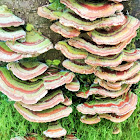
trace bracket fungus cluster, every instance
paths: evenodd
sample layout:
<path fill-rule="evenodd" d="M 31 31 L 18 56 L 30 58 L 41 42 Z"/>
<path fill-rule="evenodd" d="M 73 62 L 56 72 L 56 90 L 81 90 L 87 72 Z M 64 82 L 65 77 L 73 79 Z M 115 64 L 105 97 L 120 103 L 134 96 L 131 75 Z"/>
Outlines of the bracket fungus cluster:
<path fill-rule="evenodd" d="M 0 67 L 0 90 L 3 94 L 7 95 L 10 100 L 15 101 L 14 107 L 23 117 L 29 121 L 41 123 L 46 122 L 53 122 L 65 117 L 69 116 L 73 109 L 69 106 L 72 104 L 72 100 L 67 97 L 62 91 L 59 87 L 68 83 L 67 87 L 74 91 L 78 86 L 77 84 L 75 88 L 75 79 L 74 81 L 75 74 L 72 72 L 62 70 L 54 71 L 49 72 L 49 67 L 45 63 L 37 61 L 37 58 L 29 59 L 29 57 L 35 57 L 43 53 L 48 51 L 53 48 L 53 44 L 51 42 L 48 38 L 41 35 L 36 30 L 28 31 L 22 26 L 19 25 L 24 25 L 24 21 L 13 14 L 7 7 L 6 5 L 0 6 L 0 61 L 9 62 L 6 67 Z M 54 124 L 53 126 L 49 126 L 47 132 L 44 132 L 45 135 L 54 138 L 66 135 L 66 129 L 62 128 L 60 124 Z M 53 133 L 53 129 L 55 129 L 54 132 L 58 129 L 63 129 L 56 134 Z M 25 57 L 27 59 L 21 59 Z M 47 133 L 51 131 L 51 133 Z"/>
<path fill-rule="evenodd" d="M 38 14 L 43 17 L 50 19 L 54 21 L 50 28 L 55 32 L 60 34 L 67 39 L 60 41 L 55 45 L 55 49 L 60 50 L 64 56 L 69 59 L 64 60 L 62 64 L 65 68 L 73 72 L 83 74 L 90 74 L 94 73 L 96 77 L 90 87 L 86 92 L 77 92 L 76 96 L 87 99 L 91 95 L 100 96 L 100 98 L 96 98 L 92 101 L 80 104 L 77 106 L 77 110 L 85 115 L 80 118 L 81 122 L 88 124 L 94 124 L 100 122 L 101 118 L 109 119 L 113 122 L 121 122 L 125 120 L 132 114 L 136 107 L 137 101 L 137 97 L 130 89 L 132 85 L 137 83 L 140 79 L 140 63 L 136 60 L 140 59 L 140 49 L 132 49 L 128 50 L 127 46 L 131 41 L 137 34 L 136 30 L 139 28 L 140 24 L 139 20 L 129 15 L 125 15 L 121 12 L 124 8 L 121 2 L 126 0 L 91 1 L 62 0 L 59 1 L 66 6 L 65 11 L 53 10 L 49 9 L 50 5 L 41 7 L 40 6 L 38 10 Z M 80 88 L 80 84 L 76 79 L 70 84 L 65 84 L 67 89 L 75 92 Z M 49 16 L 47 15 L 48 13 L 49 10 Z"/>

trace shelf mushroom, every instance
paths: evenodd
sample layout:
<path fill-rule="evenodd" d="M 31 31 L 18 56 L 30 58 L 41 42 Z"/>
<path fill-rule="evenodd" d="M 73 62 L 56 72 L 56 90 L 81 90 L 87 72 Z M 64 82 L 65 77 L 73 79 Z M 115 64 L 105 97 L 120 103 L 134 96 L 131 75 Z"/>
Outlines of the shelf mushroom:
<path fill-rule="evenodd" d="M 117 11 L 122 11 L 124 7 L 123 6 L 121 3 L 110 3 L 105 1 L 97 3 L 89 2 L 85 1 L 81 1 L 80 3 L 80 1 L 72 0 L 60 0 L 60 2 L 67 6 L 69 8 L 77 14 L 83 18 L 93 21 L 94 20 L 101 17 L 107 17 L 113 14 Z"/>
<path fill-rule="evenodd" d="M 7 41 L 6 43 L 9 48 L 14 51 L 18 53 L 27 54 L 38 55 L 42 53 L 46 52 L 51 49 L 53 49 L 53 45 L 48 38 L 45 38 L 38 33 L 34 31 L 30 31 L 32 32 L 27 32 L 26 38 L 26 42 L 20 42 L 16 41 L 13 45 L 13 42 L 11 41 Z"/>
<path fill-rule="evenodd" d="M 126 23 L 122 25 L 114 26 L 108 29 L 109 30 L 103 29 L 96 29 L 90 32 L 88 32 L 88 34 L 92 39 L 95 42 L 99 45 L 102 44 L 111 45 L 115 45 L 126 40 L 130 38 L 130 37 L 133 38 L 136 36 L 136 31 L 139 27 L 140 25 L 140 21 L 137 19 L 131 16 L 127 16 L 126 19 L 127 19 Z"/>
<path fill-rule="evenodd" d="M 58 121 L 53 122 L 49 123 L 48 129 L 42 133 L 47 137 L 52 138 L 59 138 L 66 135 L 67 132 L 61 125 Z"/>
<path fill-rule="evenodd" d="M 32 55 L 28 54 L 24 54 L 18 53 L 13 51 L 9 48 L 8 47 L 5 43 L 6 42 L 0 42 L 0 61 L 7 62 L 11 62 L 16 61 L 21 59 L 26 58 L 32 57 Z"/>
<path fill-rule="evenodd" d="M 45 72 L 48 68 L 49 67 L 45 64 L 40 62 L 30 61 L 18 61 L 16 62 L 12 62 L 7 64 L 8 71 L 9 70 L 11 70 L 15 76 L 22 80 L 29 80 L 34 78 L 40 75 Z"/>
<path fill-rule="evenodd" d="M 4 93 L 6 95 L 12 100 L 16 101 L 20 101 L 27 104 L 33 104 L 40 100 L 43 97 L 48 93 L 48 90 L 45 89 L 43 82 L 43 80 L 39 80 L 35 82 L 25 81 L 23 81 L 19 79 L 12 74 L 12 72 L 8 71 L 6 68 L 2 67 L 0 69 L 0 91 Z"/>
<path fill-rule="evenodd" d="M 56 23 L 53 23 L 50 27 L 51 30 L 62 35 L 63 37 L 67 38 L 71 38 L 76 37 L 80 35 L 80 31 L 72 27 L 67 27 L 63 25 L 59 22 L 54 22 Z"/>
<path fill-rule="evenodd" d="M 20 18 L 14 15 L 10 9 L 7 9 L 9 8 L 5 5 L 1 5 L 3 6 L 0 6 L 0 27 L 9 27 L 13 26 L 18 27 L 16 26 L 24 25 L 24 21 Z"/>
<path fill-rule="evenodd" d="M 70 107 L 68 107 L 64 105 L 58 105 L 52 108 L 41 111 L 33 111 L 23 107 L 21 104 L 16 102 L 14 105 L 14 106 L 19 113 L 27 120 L 33 122 L 43 123 L 44 122 L 50 122 L 55 121 L 62 118 L 69 116 L 72 111 L 72 108 Z"/>

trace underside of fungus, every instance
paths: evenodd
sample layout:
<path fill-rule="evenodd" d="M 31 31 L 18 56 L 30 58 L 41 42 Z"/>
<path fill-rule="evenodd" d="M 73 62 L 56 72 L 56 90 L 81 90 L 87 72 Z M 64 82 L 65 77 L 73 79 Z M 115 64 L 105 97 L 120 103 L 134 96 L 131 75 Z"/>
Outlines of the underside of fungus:
<path fill-rule="evenodd" d="M 26 61 L 22 61 L 18 62 L 12 62 L 8 64 L 7 63 L 7 68 L 12 71 L 15 76 L 22 80 L 29 80 L 34 78 L 40 75 L 46 71 L 48 67 L 46 64 L 40 62 Z"/>
<path fill-rule="evenodd" d="M 30 31 L 32 32 L 27 32 L 26 38 L 26 42 L 20 42 L 16 41 L 13 45 L 13 42 L 11 41 L 7 41 L 6 43 L 9 48 L 14 51 L 18 53 L 28 54 L 32 54 L 36 55 L 46 52 L 51 49 L 53 49 L 53 45 L 48 38 L 45 38 L 38 33 L 34 32 L 36 31 Z"/>
<path fill-rule="evenodd" d="M 62 3 L 72 10 L 77 14 L 83 18 L 87 19 L 92 21 L 98 18 L 105 17 L 107 17 L 113 14 L 117 11 L 122 11 L 123 9 L 123 5 L 120 3 L 114 4 L 116 3 L 110 3 L 105 1 L 97 3 L 95 3 L 87 1 L 83 1 L 69 0 L 60 0 L 61 4 Z"/>
<path fill-rule="evenodd" d="M 13 26 L 18 27 L 16 26 L 24 25 L 24 21 L 18 17 L 14 15 L 10 9 L 7 9 L 9 8 L 5 5 L 1 5 L 3 6 L 0 6 L 0 27 L 9 27 Z"/>
<path fill-rule="evenodd" d="M 16 102 L 14 105 L 14 106 L 21 115 L 27 120 L 33 122 L 43 123 L 44 122 L 50 122 L 55 121 L 62 118 L 69 116 L 69 115 L 72 111 L 72 109 L 73 108 L 62 105 L 58 105 L 52 108 L 46 110 L 40 111 L 32 111 L 23 107 L 21 104 Z"/>

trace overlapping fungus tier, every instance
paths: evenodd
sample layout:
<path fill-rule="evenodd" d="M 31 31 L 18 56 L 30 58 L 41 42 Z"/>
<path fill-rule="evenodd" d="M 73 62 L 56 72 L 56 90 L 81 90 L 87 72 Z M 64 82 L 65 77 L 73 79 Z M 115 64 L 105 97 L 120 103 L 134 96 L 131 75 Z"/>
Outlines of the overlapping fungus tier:
<path fill-rule="evenodd" d="M 104 67 L 105 68 L 101 67 L 97 67 L 94 72 L 94 74 L 100 78 L 101 79 L 108 80 L 106 81 L 114 82 L 122 80 L 126 80 L 130 78 L 130 79 L 137 74 L 140 70 L 140 63 L 138 62 L 134 62 L 134 65 L 130 68 L 124 71 L 115 71 L 115 70 L 113 71 L 109 69 Z"/>
<path fill-rule="evenodd" d="M 126 62 L 124 63 L 123 63 L 119 65 L 116 67 L 109 67 L 113 70 L 120 71 L 124 71 L 131 68 L 134 64 L 134 62 Z"/>
<path fill-rule="evenodd" d="M 80 83 L 77 78 L 74 78 L 72 82 L 65 85 L 65 88 L 69 90 L 69 91 L 73 91 L 74 92 L 79 90 L 80 88 Z"/>
<path fill-rule="evenodd" d="M 124 95 L 119 97 L 120 98 L 113 99 L 109 99 L 101 101 L 100 99 L 100 101 L 96 101 L 89 103 L 80 104 L 77 106 L 77 110 L 83 114 L 87 114 L 94 115 L 97 113 L 99 114 L 108 113 L 115 113 L 117 115 L 124 115 L 131 111 L 132 109 L 133 111 L 136 107 L 137 101 L 137 96 L 131 92 L 129 92 L 125 94 Z"/>
<path fill-rule="evenodd" d="M 43 77 L 44 83 L 45 88 L 48 89 L 54 89 L 67 83 L 71 83 L 73 79 L 75 76 L 75 74 L 71 72 L 67 71 L 62 71 L 58 72 L 58 73 Z"/>
<path fill-rule="evenodd" d="M 80 49 L 84 49 L 92 54 L 100 55 L 101 56 L 105 56 L 117 54 L 121 52 L 127 45 L 128 44 L 130 43 L 131 39 L 126 40 L 116 45 L 98 45 L 93 42 L 90 41 L 90 43 L 88 40 L 78 37 L 74 37 L 76 38 L 69 39 L 68 42 L 70 45 Z"/>
<path fill-rule="evenodd" d="M 137 19 L 131 16 L 127 16 L 126 18 L 127 20 L 125 24 L 123 25 L 114 26 L 108 29 L 109 30 L 101 29 L 96 29 L 90 32 L 88 32 L 88 34 L 92 39 L 95 42 L 100 45 L 100 44 L 115 45 L 126 40 L 130 38 L 134 38 L 136 35 L 136 31 L 139 27 L 140 25 L 140 21 Z"/>
<path fill-rule="evenodd" d="M 40 111 L 32 111 L 23 107 L 23 106 L 16 102 L 14 105 L 14 106 L 21 115 L 27 120 L 33 122 L 43 123 L 44 122 L 50 122 L 55 121 L 62 118 L 69 116 L 72 111 L 72 109 L 73 108 L 69 107 L 62 105 L 58 105 L 50 109 L 49 109 L 42 111 L 38 112 Z"/>
<path fill-rule="evenodd" d="M 26 104 L 33 104 L 35 103 L 47 94 L 48 91 L 45 88 L 42 80 L 37 81 L 35 82 L 23 81 L 17 78 L 9 71 L 5 68 L 0 67 L 0 90 L 3 94 L 7 95 L 10 99 L 16 101 L 20 101 Z"/>
<path fill-rule="evenodd" d="M 46 71 L 48 67 L 46 64 L 40 62 L 26 61 L 21 61 L 19 62 L 12 62 L 7 64 L 7 68 L 12 71 L 15 76 L 22 80 L 29 80 L 34 78 L 40 75 Z"/>
<path fill-rule="evenodd" d="M 92 116 L 94 115 L 83 115 L 80 120 L 82 123 L 88 124 L 92 125 L 90 124 L 95 124 L 100 122 L 101 120 L 99 116 L 97 115 Z"/>
<path fill-rule="evenodd" d="M 133 49 L 131 50 L 124 50 L 123 53 L 124 53 L 123 60 L 124 61 L 130 62 L 135 61 L 139 59 L 140 59 L 140 49 Z"/>
<path fill-rule="evenodd" d="M 54 122 L 51 122 L 49 125 L 47 130 L 42 133 L 47 137 L 52 138 L 58 138 L 66 135 L 67 132 L 61 125 L 58 121 Z"/>
<path fill-rule="evenodd" d="M 91 115 L 86 115 L 82 116 L 80 120 L 82 123 L 89 124 L 95 124 L 101 121 L 101 118 L 104 118 L 116 123 L 119 123 L 124 121 L 130 117 L 134 111 L 135 110 L 131 110 L 131 111 L 123 115 L 119 115 L 121 116 L 114 114 L 110 113 L 108 114 L 104 113 L 106 114 Z"/>
<path fill-rule="evenodd" d="M 116 3 L 108 2 L 102 1 L 104 2 L 97 2 L 99 3 L 95 2 L 95 3 L 87 1 L 67 0 L 60 0 L 60 2 L 64 4 L 69 8 L 75 12 L 77 14 L 83 18 L 88 19 L 92 21 L 98 18 L 105 17 L 107 17 L 113 14 L 117 11 L 122 11 L 124 7 L 123 6 L 121 3 L 117 3 L 116 5 Z"/>
<path fill-rule="evenodd" d="M 116 67 L 122 63 L 124 63 L 123 61 L 129 62 L 133 62 L 139 59 L 140 59 L 140 49 L 135 49 L 137 50 L 133 49 L 135 50 L 123 50 L 123 52 L 119 53 L 120 54 L 105 56 L 101 56 L 90 54 L 88 56 L 85 60 L 85 63 L 89 65 L 95 66 L 99 66 L 108 67 L 108 66 L 112 67 Z"/>
<path fill-rule="evenodd" d="M 87 56 L 88 54 L 89 53 L 84 50 L 78 49 L 71 46 L 67 44 L 67 41 L 60 41 L 55 45 L 55 49 L 60 50 L 67 58 L 72 59 L 85 59 Z"/>
<path fill-rule="evenodd" d="M 135 110 L 131 110 L 131 111 L 123 115 L 109 114 L 102 114 L 98 115 L 101 117 L 99 118 L 104 118 L 116 123 L 119 123 L 124 121 L 130 117 L 134 111 Z"/>
<path fill-rule="evenodd" d="M 75 136 L 72 134 L 68 135 L 65 135 L 67 136 L 63 139 L 66 140 L 81 140 L 79 139 Z"/>
<path fill-rule="evenodd" d="M 26 34 L 26 32 L 20 27 L 10 27 L 6 28 L 0 28 L 0 40 L 5 41 L 17 40 L 23 38 L 25 38 Z M 12 42 L 13 44 L 13 41 Z"/>
<path fill-rule="evenodd" d="M 66 26 L 73 27 L 79 30 L 89 31 L 93 30 L 97 28 L 109 27 L 113 26 L 122 25 L 126 22 L 126 19 L 124 15 L 120 12 L 121 13 L 117 13 L 113 15 L 112 15 L 109 17 L 97 19 L 98 20 L 92 21 L 86 20 L 82 18 L 74 13 L 70 11 L 65 11 L 67 12 L 62 12 L 64 13 L 60 16 L 59 21 L 62 25 Z"/>
<path fill-rule="evenodd" d="M 109 67 L 115 67 L 122 63 L 124 54 L 123 52 L 120 53 L 115 55 L 105 56 L 101 56 L 90 54 L 88 56 L 85 60 L 85 63 L 92 66 L 96 66 Z"/>
<path fill-rule="evenodd" d="M 128 92 L 129 88 L 130 90 L 131 85 L 127 85 L 127 84 L 122 85 L 120 90 L 113 91 L 110 89 L 106 89 L 107 85 L 106 87 L 102 87 L 97 84 L 92 84 L 89 91 L 85 93 L 81 92 L 77 93 L 76 96 L 79 97 L 83 98 L 87 98 L 91 95 L 96 94 L 101 95 L 107 97 L 115 98 L 122 95 L 127 92 Z"/>
<path fill-rule="evenodd" d="M 28 105 L 30 104 L 25 104 L 21 102 L 20 103 L 22 106 L 30 110 L 35 111 L 40 111 L 48 109 L 53 107 L 57 105 L 62 102 L 64 102 L 65 99 L 64 98 L 62 91 L 58 89 L 58 90 L 51 92 L 48 93 L 45 97 L 40 100 L 35 104 L 32 104 Z"/>
<path fill-rule="evenodd" d="M 53 23 L 50 27 L 50 29 L 57 33 L 61 34 L 63 37 L 67 38 L 71 38 L 76 37 L 80 35 L 80 31 L 72 27 L 67 27 L 63 25 L 59 22 L 57 22 Z"/>
<path fill-rule="evenodd" d="M 13 42 L 11 41 L 7 41 L 6 43 L 9 48 L 14 51 L 19 53 L 28 54 L 36 54 L 34 55 L 40 54 L 46 52 L 51 49 L 53 48 L 53 44 L 51 43 L 49 39 L 45 38 L 38 33 L 34 32 L 36 31 L 30 31 L 32 32 L 27 32 L 26 40 L 27 41 L 22 43 L 18 41 L 16 41 L 13 45 Z"/>
<path fill-rule="evenodd" d="M 7 9 L 9 8 L 5 5 L 1 5 L 3 6 L 0 6 L 0 27 L 8 27 L 15 26 L 16 27 L 17 26 L 24 25 L 24 21 L 18 17 L 14 15 L 10 9 Z"/>
<path fill-rule="evenodd" d="M 93 66 L 92 66 L 85 64 L 84 60 L 81 59 L 77 60 L 70 60 L 66 59 L 68 60 L 64 60 L 62 64 L 65 68 L 71 70 L 73 72 L 79 73 L 82 74 L 92 74 L 95 70 L 94 71 L 95 67 Z"/>
<path fill-rule="evenodd" d="M 107 81 L 101 79 L 97 77 L 96 77 L 94 81 L 94 84 L 98 84 L 102 87 L 108 90 L 115 91 L 121 90 L 122 89 L 122 85 L 119 86 L 115 83 L 113 83 L 112 82 L 112 86 L 109 86 Z M 114 87 L 113 85 L 114 84 Z"/>
<path fill-rule="evenodd" d="M 48 8 L 52 5 L 50 3 L 50 5 L 39 7 L 37 12 L 39 16 L 52 20 L 56 20 L 60 18 L 59 17 L 61 14 L 61 12 L 53 10 L 50 8 Z"/>
<path fill-rule="evenodd" d="M 102 85 L 105 85 L 113 89 L 121 89 L 121 86 L 124 84 L 135 84 L 139 82 L 140 80 L 140 71 L 133 76 L 125 80 L 118 81 L 114 83 L 109 81 L 106 81 L 102 79 L 98 78 L 95 79 L 94 83 L 98 84 L 96 83 L 98 83 Z"/>
<path fill-rule="evenodd" d="M 17 53 L 13 51 L 9 48 L 8 47 L 4 42 L 0 42 L 0 61 L 6 62 L 10 62 L 19 60 L 23 58 L 31 57 L 33 56 L 29 54 L 25 55 L 27 54 L 23 54 Z"/>

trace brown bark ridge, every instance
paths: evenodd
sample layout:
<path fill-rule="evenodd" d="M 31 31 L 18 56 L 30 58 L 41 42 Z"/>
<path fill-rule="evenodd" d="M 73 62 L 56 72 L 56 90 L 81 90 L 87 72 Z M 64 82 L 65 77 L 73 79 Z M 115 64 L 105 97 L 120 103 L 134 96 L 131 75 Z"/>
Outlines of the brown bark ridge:
<path fill-rule="evenodd" d="M 26 21 L 26 23 L 29 23 L 34 25 L 36 29 L 40 31 L 51 40 L 54 44 L 60 40 L 62 40 L 62 37 L 59 35 L 50 30 L 51 21 L 44 18 L 38 16 L 37 14 L 37 10 L 39 6 L 42 6 L 48 4 L 48 0 L 0 0 L 0 5 L 6 5 L 12 10 L 14 14 L 20 17 Z M 140 18 L 140 0 L 130 0 L 122 3 L 126 6 L 125 7 L 124 12 L 134 16 L 138 18 Z M 51 49 L 50 53 L 47 53 L 47 55 L 43 54 L 44 57 L 45 55 L 45 59 L 49 59 L 47 58 L 53 59 L 53 57 L 58 58 L 64 59 L 64 58 L 60 53 L 59 51 L 52 51 Z M 42 58 L 41 56 L 40 58 Z"/>

